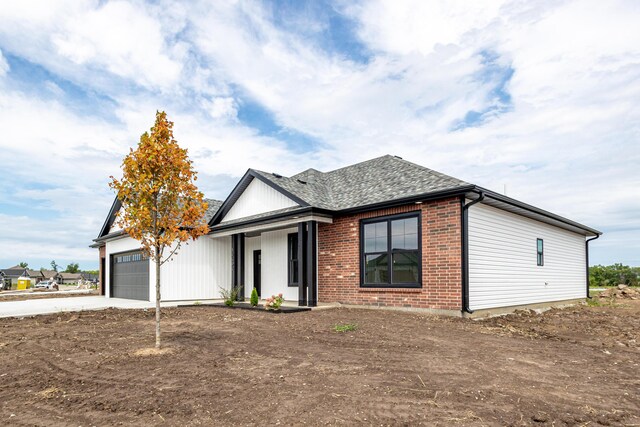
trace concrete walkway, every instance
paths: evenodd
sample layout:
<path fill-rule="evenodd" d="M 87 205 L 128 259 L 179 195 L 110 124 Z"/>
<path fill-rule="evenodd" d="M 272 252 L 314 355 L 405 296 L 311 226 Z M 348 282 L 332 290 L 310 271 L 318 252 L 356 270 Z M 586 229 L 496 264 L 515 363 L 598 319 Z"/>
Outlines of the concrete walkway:
<path fill-rule="evenodd" d="M 24 317 L 45 314 L 53 314 L 63 312 L 68 312 L 90 310 L 98 310 L 110 308 L 131 309 L 136 309 L 155 308 L 155 302 L 139 301 L 115 298 L 106 298 L 103 296 L 84 296 L 79 297 L 39 299 L 20 301 L 0 301 L 0 318 L 7 317 Z M 178 306 L 179 302 L 167 302 L 160 304 L 164 307 Z"/>

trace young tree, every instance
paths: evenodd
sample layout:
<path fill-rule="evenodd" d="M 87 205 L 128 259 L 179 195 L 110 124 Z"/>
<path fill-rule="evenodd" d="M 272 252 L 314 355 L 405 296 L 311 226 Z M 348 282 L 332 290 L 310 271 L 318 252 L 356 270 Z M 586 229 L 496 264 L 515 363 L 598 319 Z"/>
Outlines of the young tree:
<path fill-rule="evenodd" d="M 165 112 L 157 112 L 155 124 L 149 133 L 145 132 L 141 137 L 137 149 L 132 149 L 122 162 L 123 176 L 121 180 L 111 177 L 110 187 L 115 190 L 122 207 L 119 212 L 117 223 L 132 238 L 140 241 L 143 252 L 154 262 L 156 275 L 156 348 L 160 348 L 160 280 L 161 266 L 172 258 L 178 251 L 182 243 L 190 239 L 194 239 L 208 232 L 208 226 L 204 218 L 207 206 L 196 186 L 197 175 L 187 154 L 187 150 L 180 147 L 173 136 L 173 123 L 168 120 Z"/>
<path fill-rule="evenodd" d="M 58 271 L 58 267 L 60 267 L 56 264 L 55 260 L 52 260 L 50 264 L 53 271 L 57 272 Z"/>
<path fill-rule="evenodd" d="M 69 263 L 65 271 L 67 273 L 78 273 L 79 271 L 79 264 L 77 263 Z"/>
<path fill-rule="evenodd" d="M 21 268 L 26 268 L 28 267 L 28 263 L 26 262 L 21 262 L 17 265 Z"/>

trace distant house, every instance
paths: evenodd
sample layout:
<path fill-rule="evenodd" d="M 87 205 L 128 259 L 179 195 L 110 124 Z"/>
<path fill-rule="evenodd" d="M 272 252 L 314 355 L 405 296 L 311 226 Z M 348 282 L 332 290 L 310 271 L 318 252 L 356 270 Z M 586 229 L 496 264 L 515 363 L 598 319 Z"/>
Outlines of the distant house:
<path fill-rule="evenodd" d="M 62 283 L 63 278 L 61 274 L 61 273 L 58 272 L 54 270 L 49 270 L 43 269 L 41 271 L 44 277 L 44 280 L 53 280 L 58 283 Z"/>
<path fill-rule="evenodd" d="M 28 277 L 31 279 L 31 285 L 33 286 L 40 282 L 44 280 L 45 278 L 41 270 L 34 270 L 26 269 Z"/>
<path fill-rule="evenodd" d="M 98 276 L 99 275 L 86 272 L 81 272 L 80 274 L 85 281 L 89 281 L 94 282 L 98 280 Z"/>
<path fill-rule="evenodd" d="M 19 277 L 29 277 L 27 269 L 19 266 L 15 266 L 9 268 L 0 270 L 2 274 L 4 281 L 8 283 L 8 287 L 12 286 L 17 285 Z"/>
<path fill-rule="evenodd" d="M 84 279 L 82 275 L 82 273 L 73 273 L 61 272 L 63 273 L 59 273 L 61 279 L 60 284 L 72 284 L 77 283 L 82 279 Z"/>
<path fill-rule="evenodd" d="M 9 285 L 6 281 L 5 283 L 5 275 L 3 270 L 0 270 L 0 290 L 5 289 L 6 286 L 7 288 L 7 284 L 10 288 L 10 283 Z"/>

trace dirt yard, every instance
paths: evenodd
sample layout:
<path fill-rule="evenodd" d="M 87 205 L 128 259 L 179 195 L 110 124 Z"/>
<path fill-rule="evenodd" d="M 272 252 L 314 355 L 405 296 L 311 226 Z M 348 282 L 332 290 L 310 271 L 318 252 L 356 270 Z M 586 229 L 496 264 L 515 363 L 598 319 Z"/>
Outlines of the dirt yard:
<path fill-rule="evenodd" d="M 640 301 L 629 301 L 620 306 L 581 307 L 549 311 L 540 316 L 528 313 L 481 321 L 435 317 L 401 312 L 338 309 L 277 315 L 267 313 L 201 306 L 163 310 L 164 338 L 169 351 L 157 356 L 144 350 L 153 344 L 153 312 L 115 310 L 44 316 L 20 320 L 0 318 L 0 425 L 232 425 L 366 424 L 389 425 L 640 425 Z M 357 324 L 356 331 L 335 332 L 335 324 Z"/>
<path fill-rule="evenodd" d="M 85 296 L 96 296 L 100 293 L 96 290 L 80 293 L 65 291 L 69 293 L 42 290 L 38 290 L 36 291 L 24 291 L 24 293 L 15 293 L 14 291 L 5 293 L 4 294 L 0 293 L 0 303 L 6 301 L 20 301 L 37 299 L 63 298 Z"/>

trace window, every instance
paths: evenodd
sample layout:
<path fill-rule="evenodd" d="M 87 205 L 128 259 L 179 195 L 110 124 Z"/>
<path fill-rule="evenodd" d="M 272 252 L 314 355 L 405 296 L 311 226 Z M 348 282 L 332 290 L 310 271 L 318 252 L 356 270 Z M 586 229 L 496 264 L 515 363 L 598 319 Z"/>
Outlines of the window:
<path fill-rule="evenodd" d="M 298 247 L 298 233 L 292 233 L 288 235 L 288 286 L 293 287 L 298 286 L 300 282 L 299 277 L 299 270 Z"/>
<path fill-rule="evenodd" d="M 361 222 L 361 284 L 365 287 L 421 287 L 421 262 L 419 213 L 412 213 L 381 218 L 368 219 Z"/>
<path fill-rule="evenodd" d="M 543 239 L 538 238 L 537 241 L 537 265 L 539 266 L 543 266 L 544 264 L 544 256 Z"/>
<path fill-rule="evenodd" d="M 137 262 L 148 259 L 146 258 L 148 257 L 141 253 L 133 253 L 135 254 L 120 255 L 115 257 L 115 262 L 118 263 L 122 263 Z"/>

